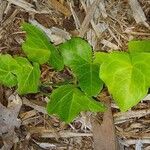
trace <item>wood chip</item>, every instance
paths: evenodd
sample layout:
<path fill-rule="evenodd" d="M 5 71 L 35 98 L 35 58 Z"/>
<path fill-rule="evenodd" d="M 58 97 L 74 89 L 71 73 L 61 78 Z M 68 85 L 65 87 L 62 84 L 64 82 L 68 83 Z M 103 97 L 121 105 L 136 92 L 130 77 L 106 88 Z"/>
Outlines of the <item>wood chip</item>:
<path fill-rule="evenodd" d="M 131 139 L 127 139 L 129 140 L 125 140 L 124 143 L 126 145 L 136 145 L 134 144 L 138 143 L 139 140 Z M 141 140 L 140 138 L 140 142 L 144 144 L 150 144 L 150 139 L 146 139 L 142 138 Z"/>
<path fill-rule="evenodd" d="M 76 13 L 73 8 L 71 2 L 70 4 L 70 9 L 74 19 L 76 27 L 76 29 L 79 29 L 81 25 L 79 19 L 76 14 Z"/>
<path fill-rule="evenodd" d="M 35 10 L 33 5 L 23 0 L 16 0 L 18 1 L 14 0 L 6 0 L 10 3 L 13 4 L 22 8 L 28 12 L 32 12 L 36 13 L 39 12 Z"/>
<path fill-rule="evenodd" d="M 3 27 L 5 27 L 12 22 L 13 22 L 14 19 L 17 14 L 18 14 L 19 10 L 17 9 L 15 9 L 11 15 L 10 14 L 9 18 L 6 19 L 2 24 Z"/>
<path fill-rule="evenodd" d="M 134 19 L 135 19 L 136 23 L 141 23 L 146 26 L 146 27 L 150 29 L 150 27 L 148 23 L 146 22 L 147 20 L 145 15 L 138 1 L 136 0 L 129 0 L 129 4 L 132 10 Z"/>
<path fill-rule="evenodd" d="M 7 1 L 0 1 L 0 22 L 1 22 L 3 18 L 4 12 L 7 6 Z"/>
<path fill-rule="evenodd" d="M 32 134 L 38 134 L 41 136 L 39 137 L 46 138 L 55 138 L 56 136 L 53 132 L 48 129 L 49 130 L 42 128 L 33 128 L 29 129 L 29 132 Z M 76 137 L 80 137 L 91 136 L 94 134 L 90 133 L 81 133 L 77 132 L 76 134 L 76 132 L 66 131 L 61 131 L 56 133 L 60 134 L 59 135 L 59 137 L 65 138 Z"/>
<path fill-rule="evenodd" d="M 33 103 L 27 99 L 25 98 L 23 98 L 23 104 L 32 108 L 38 111 L 38 112 L 42 112 L 43 114 L 47 114 L 45 107 L 40 106 Z"/>
<path fill-rule="evenodd" d="M 103 18 L 107 18 L 107 13 L 106 12 L 104 0 L 101 0 L 101 2 L 99 4 L 100 11 L 103 17 Z"/>
<path fill-rule="evenodd" d="M 71 11 L 65 6 L 63 4 L 56 0 L 48 0 L 48 4 L 54 8 L 54 9 L 63 14 L 67 17 L 69 17 L 71 15 Z"/>
<path fill-rule="evenodd" d="M 101 39 L 101 42 L 103 45 L 108 47 L 112 50 L 118 50 L 119 48 L 117 45 L 107 40 L 103 39 L 102 41 Z"/>
<path fill-rule="evenodd" d="M 99 2 L 99 0 L 95 0 L 90 7 L 83 22 L 80 29 L 80 34 L 79 34 L 82 38 L 84 36 L 85 32 L 86 32 L 90 22 L 93 17 L 94 14 L 96 9 Z"/>
<path fill-rule="evenodd" d="M 118 142 L 116 138 L 115 131 L 111 109 L 110 99 L 109 97 L 105 97 L 101 98 L 103 97 L 100 98 L 104 100 L 106 107 L 107 105 L 107 111 L 104 112 L 103 120 L 101 124 L 98 121 L 98 119 L 94 119 L 94 117 L 92 122 L 93 132 L 94 146 L 95 150 L 99 150 L 101 148 L 103 150 L 119 150 L 119 147 Z M 107 145 L 106 143 L 107 140 Z"/>
<path fill-rule="evenodd" d="M 130 118 L 134 118 L 138 117 L 138 118 L 142 117 L 146 115 L 149 115 L 150 113 L 150 109 L 147 109 L 143 110 L 131 111 L 125 112 L 121 112 L 114 114 L 114 118 L 115 122 L 117 122 L 130 119 Z"/>

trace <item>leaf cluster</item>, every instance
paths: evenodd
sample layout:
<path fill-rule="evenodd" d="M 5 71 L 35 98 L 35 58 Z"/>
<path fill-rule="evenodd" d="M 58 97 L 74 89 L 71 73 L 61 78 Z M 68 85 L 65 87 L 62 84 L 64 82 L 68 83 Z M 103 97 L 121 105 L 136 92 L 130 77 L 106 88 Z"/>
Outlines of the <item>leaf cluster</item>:
<path fill-rule="evenodd" d="M 64 122 L 70 122 L 82 111 L 104 112 L 107 108 L 101 103 L 94 100 L 93 97 L 97 97 L 105 84 L 107 87 L 114 100 L 122 111 L 125 111 L 136 105 L 139 101 L 143 99 L 146 95 L 150 86 L 150 41 L 130 41 L 128 45 L 128 52 L 113 52 L 109 53 L 99 52 L 93 52 L 91 47 L 88 42 L 80 38 L 73 38 L 55 47 L 43 31 L 35 26 L 27 23 L 23 23 L 22 28 L 26 33 L 26 37 L 25 41 L 22 45 L 22 50 L 28 58 L 15 56 L 13 57 L 9 55 L 0 55 L 0 84 L 10 87 L 17 86 L 17 90 L 19 94 L 35 93 L 39 91 L 40 81 L 40 65 L 47 63 L 46 64 L 51 66 L 58 71 L 63 70 L 65 66 L 71 69 L 75 78 L 74 84 L 68 84 L 60 86 L 53 90 L 52 94 L 49 95 L 49 101 L 47 105 L 47 110 L 48 114 L 57 114 Z"/>
<path fill-rule="evenodd" d="M 0 55 L 0 83 L 6 86 L 11 87 L 18 86 L 17 90 L 19 94 L 35 93 L 39 91 L 40 81 L 40 65 L 47 63 L 46 64 L 51 66 L 58 71 L 63 70 L 64 66 L 68 67 L 73 71 L 76 84 L 69 84 L 63 85 L 54 90 L 50 96 L 49 95 L 50 100 L 47 106 L 47 112 L 50 114 L 55 114 L 59 116 L 63 121 L 68 122 L 72 121 L 81 111 L 91 111 L 96 112 L 101 111 L 105 111 L 105 107 L 102 103 L 95 101 L 92 97 L 98 94 L 102 88 L 102 82 L 99 77 L 98 65 L 93 63 L 93 55 L 91 46 L 87 42 L 80 38 L 74 38 L 58 46 L 54 46 L 49 40 L 45 33 L 40 29 L 32 25 L 27 23 L 23 23 L 22 28 L 26 33 L 26 37 L 25 41 L 22 45 L 22 49 L 25 54 L 28 58 L 6 55 Z"/>

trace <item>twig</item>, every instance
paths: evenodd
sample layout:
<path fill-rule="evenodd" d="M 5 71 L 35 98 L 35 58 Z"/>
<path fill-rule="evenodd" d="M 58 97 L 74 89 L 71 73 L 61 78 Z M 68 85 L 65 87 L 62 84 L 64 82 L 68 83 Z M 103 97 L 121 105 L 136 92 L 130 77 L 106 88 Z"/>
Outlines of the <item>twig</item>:
<path fill-rule="evenodd" d="M 33 103 L 27 99 L 25 98 L 21 99 L 23 100 L 23 104 L 32 108 L 38 111 L 38 112 L 42 112 L 43 114 L 47 114 L 45 107 L 39 106 Z"/>
<path fill-rule="evenodd" d="M 150 139 L 141 138 L 143 139 L 134 140 L 136 139 L 130 139 L 122 141 L 121 143 L 126 146 L 128 145 L 128 146 L 136 144 L 139 140 L 141 140 L 139 141 L 143 144 L 150 144 Z"/>
<path fill-rule="evenodd" d="M 4 12 L 7 6 L 7 1 L 1 1 L 3 2 L 0 1 L 1 2 L 0 7 L 0 23 L 2 21 Z"/>
<path fill-rule="evenodd" d="M 76 29 L 79 29 L 81 25 L 79 19 L 76 14 L 73 8 L 72 9 L 72 4 L 70 2 L 70 9 L 74 19 L 76 27 Z"/>
<path fill-rule="evenodd" d="M 80 34 L 78 34 L 82 37 L 83 37 L 88 27 L 91 20 L 92 19 L 97 6 L 100 1 L 99 0 L 95 0 L 92 4 L 92 5 L 89 9 L 89 11 L 88 11 L 86 16 L 81 26 L 80 30 Z"/>
<path fill-rule="evenodd" d="M 12 22 L 13 22 L 14 19 L 17 14 L 18 14 L 19 10 L 17 9 L 15 9 L 13 13 L 9 16 L 9 18 L 2 23 L 2 26 L 5 27 Z"/>
<path fill-rule="evenodd" d="M 115 44 L 110 42 L 110 41 L 104 39 L 100 41 L 102 42 L 101 43 L 105 45 L 103 46 L 106 46 L 114 50 L 118 50 L 120 48 Z"/>
<path fill-rule="evenodd" d="M 127 120 L 131 118 L 135 118 L 138 117 L 139 118 L 147 115 L 150 114 L 150 109 L 145 109 L 145 110 L 131 111 L 125 112 L 121 112 L 114 114 L 114 119 L 115 123 L 122 121 Z"/>
<path fill-rule="evenodd" d="M 27 2 L 23 0 L 16 0 L 18 1 L 14 0 L 6 0 L 9 2 L 24 9 L 29 12 L 33 12 L 35 13 L 39 12 L 32 8 L 34 7 L 34 6 Z"/>
<path fill-rule="evenodd" d="M 93 134 L 91 133 L 79 133 L 78 131 L 78 133 L 67 131 L 61 131 L 57 133 L 60 135 L 58 136 L 63 138 L 78 137 L 93 136 Z M 46 130 L 42 130 L 32 131 L 33 130 L 29 131 L 31 134 L 40 134 L 40 137 L 45 138 L 54 138 L 57 136 L 49 130 L 44 129 Z"/>

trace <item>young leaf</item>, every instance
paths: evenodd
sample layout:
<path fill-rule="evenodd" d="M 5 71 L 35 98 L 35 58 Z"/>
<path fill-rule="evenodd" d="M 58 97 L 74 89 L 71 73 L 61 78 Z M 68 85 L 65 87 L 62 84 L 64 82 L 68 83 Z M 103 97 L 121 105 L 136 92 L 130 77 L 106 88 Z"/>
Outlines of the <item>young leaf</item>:
<path fill-rule="evenodd" d="M 80 38 L 72 38 L 72 39 L 59 46 L 59 48 L 62 54 L 64 61 L 65 65 L 71 68 L 79 81 L 79 84 L 81 88 L 84 92 L 90 96 L 95 96 L 99 93 L 102 88 L 103 84 L 98 75 L 99 71 L 99 69 L 96 64 L 95 66 L 93 63 L 92 49 L 90 45 L 87 42 Z"/>
<path fill-rule="evenodd" d="M 133 53 L 134 51 L 134 53 L 137 52 L 150 52 L 150 40 L 144 40 L 142 41 L 130 41 L 128 44 L 128 48 L 129 52 Z"/>
<path fill-rule="evenodd" d="M 73 85 L 68 84 L 68 85 L 61 86 L 55 90 L 53 92 L 50 97 L 50 100 L 47 105 L 47 110 L 48 114 L 54 114 L 58 115 L 61 119 L 62 120 L 68 123 L 72 121 L 81 111 L 85 111 L 102 112 L 106 110 L 105 106 L 99 102 L 97 102 L 94 100 L 89 98 L 83 93 Z"/>
<path fill-rule="evenodd" d="M 19 67 L 17 63 L 11 56 L 7 54 L 8 55 L 0 55 L 0 84 L 10 87 L 12 87 L 16 85 L 17 83 L 17 79 L 15 75 L 14 76 L 14 71 Z"/>
<path fill-rule="evenodd" d="M 24 31 L 26 31 L 27 36 L 26 37 L 26 41 L 22 44 L 22 48 L 25 53 L 29 59 L 30 60 L 34 62 L 40 63 L 41 64 L 45 63 L 49 60 L 51 52 L 51 49 L 54 49 L 53 45 L 50 43 L 47 37 L 44 32 L 43 32 L 38 28 L 37 27 L 32 25 L 28 23 L 23 23 L 22 27 Z"/>
<path fill-rule="evenodd" d="M 104 82 L 107 86 L 109 91 L 112 95 L 114 99 L 122 111 L 125 111 L 129 109 L 135 105 L 147 95 L 148 89 L 150 86 L 150 78 L 149 80 L 150 72 L 150 55 L 143 55 L 143 53 L 139 53 L 135 55 L 132 55 L 124 52 L 114 52 L 106 55 L 110 56 L 102 63 L 100 71 L 100 77 Z"/>
<path fill-rule="evenodd" d="M 26 58 L 20 57 L 16 57 L 16 60 L 20 66 L 20 70 L 19 68 L 15 73 L 17 77 L 18 83 L 18 88 L 17 90 L 19 94 L 23 94 L 34 93 L 38 92 L 38 87 L 40 83 L 40 71 L 39 64 L 37 63 L 33 63 L 33 67 L 30 63 Z"/>

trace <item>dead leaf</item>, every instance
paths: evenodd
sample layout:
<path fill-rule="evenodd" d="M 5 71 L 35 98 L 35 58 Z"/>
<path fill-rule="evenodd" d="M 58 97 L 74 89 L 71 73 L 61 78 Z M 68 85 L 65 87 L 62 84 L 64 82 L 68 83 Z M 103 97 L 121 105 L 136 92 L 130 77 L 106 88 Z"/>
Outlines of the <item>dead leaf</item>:
<path fill-rule="evenodd" d="M 18 119 L 18 115 L 21 107 L 22 106 L 22 102 L 19 96 L 17 95 L 18 96 L 11 95 L 8 100 L 8 105 L 7 107 L 3 106 L 0 102 L 0 137 L 1 135 L 3 140 L 4 146 L 3 145 L 2 150 L 4 149 L 5 150 L 9 150 L 17 140 L 17 137 L 14 131 L 15 127 L 18 128 L 20 127 L 21 123 L 20 119 Z"/>

